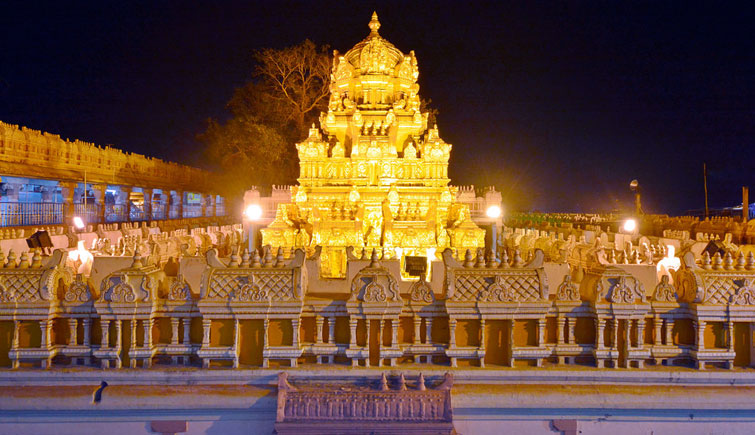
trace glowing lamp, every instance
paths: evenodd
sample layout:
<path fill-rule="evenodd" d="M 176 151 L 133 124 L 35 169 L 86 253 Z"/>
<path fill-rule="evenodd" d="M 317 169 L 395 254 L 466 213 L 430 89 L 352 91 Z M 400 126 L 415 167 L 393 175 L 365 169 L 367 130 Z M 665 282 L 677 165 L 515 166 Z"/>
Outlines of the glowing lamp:
<path fill-rule="evenodd" d="M 623 227 L 622 227 L 625 232 L 630 233 L 634 232 L 637 227 L 637 222 L 633 219 L 628 219 L 623 223 Z"/>
<path fill-rule="evenodd" d="M 72 221 L 74 226 L 77 230 L 81 230 L 85 229 L 85 224 L 84 220 L 80 217 L 78 216 L 74 216 Z"/>
<path fill-rule="evenodd" d="M 486 216 L 492 219 L 496 219 L 500 217 L 502 213 L 501 207 L 497 205 L 492 205 L 486 209 Z"/>
<path fill-rule="evenodd" d="M 257 204 L 251 204 L 245 208 L 244 214 L 247 220 L 251 221 L 255 221 L 259 220 L 262 216 L 262 208 Z"/>

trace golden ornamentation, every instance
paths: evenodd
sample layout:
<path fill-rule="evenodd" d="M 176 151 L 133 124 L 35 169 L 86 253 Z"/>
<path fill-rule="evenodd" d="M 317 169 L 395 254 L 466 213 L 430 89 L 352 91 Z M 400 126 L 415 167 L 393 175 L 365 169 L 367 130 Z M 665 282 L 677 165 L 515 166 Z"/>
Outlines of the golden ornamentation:
<path fill-rule="evenodd" d="M 320 267 L 321 277 L 342 278 L 346 276 L 346 246 L 380 248 L 392 256 L 396 247 L 420 255 L 439 252 L 448 245 L 462 252 L 468 249 L 475 250 L 484 246 L 484 232 L 472 222 L 468 206 L 456 202 L 455 191 L 449 190 L 448 163 L 452 146 L 441 138 L 437 126 L 428 129 L 427 114 L 419 111 L 418 61 L 413 51 L 405 55 L 377 32 L 380 27 L 377 15 L 373 15 L 368 36 L 343 55 L 334 51 L 328 111 L 321 114 L 320 128 L 312 127 L 307 138 L 297 145 L 300 168 L 299 184 L 292 193 L 293 204 L 281 204 L 273 222 L 261 231 L 264 244 L 282 248 L 323 246 Z"/>

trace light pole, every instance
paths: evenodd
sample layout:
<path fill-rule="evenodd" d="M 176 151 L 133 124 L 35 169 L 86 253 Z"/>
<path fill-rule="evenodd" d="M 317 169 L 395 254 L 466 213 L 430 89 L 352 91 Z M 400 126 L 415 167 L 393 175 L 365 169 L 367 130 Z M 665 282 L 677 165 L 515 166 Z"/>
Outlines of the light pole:
<path fill-rule="evenodd" d="M 635 193 L 635 215 L 639 217 L 643 214 L 642 210 L 641 201 L 641 191 L 639 183 L 637 179 L 635 179 L 630 182 L 630 190 Z"/>
<path fill-rule="evenodd" d="M 254 240 L 255 231 L 254 230 L 254 223 L 259 220 L 262 216 L 262 211 L 261 207 L 257 204 L 249 204 L 244 211 L 244 217 L 247 223 L 248 249 L 249 253 L 252 253 L 255 245 Z"/>
<path fill-rule="evenodd" d="M 496 205 L 492 205 L 487 208 L 486 213 L 487 217 L 492 220 L 492 251 L 494 259 L 497 261 L 497 236 L 496 232 L 497 228 L 497 219 L 502 215 L 502 210 L 500 206 Z"/>

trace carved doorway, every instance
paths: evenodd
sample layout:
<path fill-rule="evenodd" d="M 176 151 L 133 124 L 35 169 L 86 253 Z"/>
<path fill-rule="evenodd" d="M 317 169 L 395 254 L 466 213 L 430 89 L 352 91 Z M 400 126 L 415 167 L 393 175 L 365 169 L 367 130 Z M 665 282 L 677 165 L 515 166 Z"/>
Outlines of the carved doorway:
<path fill-rule="evenodd" d="M 484 360 L 486 365 L 506 365 L 509 351 L 509 326 L 507 321 L 503 320 L 487 320 L 485 327 L 485 346 L 486 352 Z"/>

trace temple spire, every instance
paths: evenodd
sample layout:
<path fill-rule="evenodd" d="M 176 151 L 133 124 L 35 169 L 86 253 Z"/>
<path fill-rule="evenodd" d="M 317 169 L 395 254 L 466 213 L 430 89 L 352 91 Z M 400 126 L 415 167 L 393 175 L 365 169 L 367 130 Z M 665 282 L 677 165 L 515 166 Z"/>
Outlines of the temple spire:
<path fill-rule="evenodd" d="M 378 19 L 378 16 L 375 10 L 372 15 L 371 21 L 370 21 L 368 26 L 371 30 L 371 32 L 370 36 L 376 36 L 378 35 L 378 31 L 381 25 Z"/>

